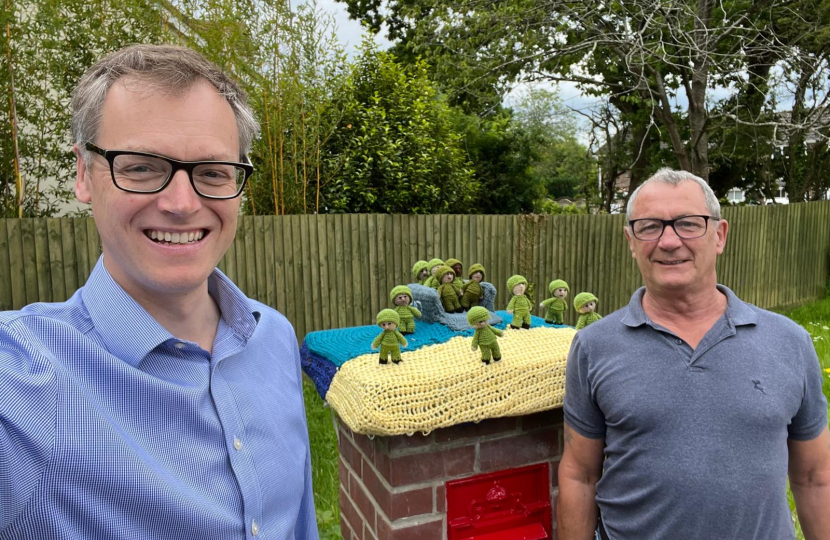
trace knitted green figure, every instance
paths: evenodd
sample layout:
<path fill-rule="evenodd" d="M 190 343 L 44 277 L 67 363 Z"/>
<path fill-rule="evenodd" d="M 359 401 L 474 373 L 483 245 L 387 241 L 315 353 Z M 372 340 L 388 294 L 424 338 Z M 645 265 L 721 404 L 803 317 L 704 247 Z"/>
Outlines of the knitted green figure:
<path fill-rule="evenodd" d="M 428 261 L 418 260 L 414 265 L 412 270 L 413 281 L 423 285 L 429 276 Z"/>
<path fill-rule="evenodd" d="M 391 356 L 393 363 L 397 364 L 401 362 L 400 346 L 407 347 L 407 341 L 397 329 L 400 324 L 400 319 L 397 313 L 391 309 L 384 309 L 377 314 L 377 324 L 383 329 L 382 333 L 378 335 L 372 343 L 372 348 L 376 349 L 380 346 L 379 359 L 379 364 L 388 364 L 388 357 Z"/>
<path fill-rule="evenodd" d="M 412 293 L 408 286 L 401 285 L 392 289 L 390 293 L 390 301 L 397 306 L 393 309 L 398 315 L 400 319 L 400 332 L 403 334 L 412 334 L 415 330 L 415 324 L 414 317 L 421 317 L 421 312 L 410 305 L 412 301 Z"/>
<path fill-rule="evenodd" d="M 447 313 L 459 313 L 464 311 L 459 302 L 459 298 L 462 294 L 460 289 L 454 284 L 455 272 L 448 266 L 441 266 L 436 273 L 435 276 L 440 282 L 438 289 L 439 296 L 443 307 Z"/>
<path fill-rule="evenodd" d="M 574 307 L 580 314 L 576 326 L 577 330 L 584 328 L 602 318 L 599 314 L 594 311 L 596 308 L 598 300 L 593 294 L 586 292 L 581 292 L 574 299 Z"/>
<path fill-rule="evenodd" d="M 437 289 L 440 284 L 437 277 L 435 275 L 438 269 L 442 266 L 444 266 L 444 262 L 440 259 L 435 258 L 428 262 L 428 269 L 430 274 L 424 284 L 425 285 Z"/>
<path fill-rule="evenodd" d="M 463 266 L 460 260 L 452 258 L 445 260 L 445 265 L 452 268 L 456 276 L 454 280 L 455 285 L 460 288 L 464 286 L 463 273 Z"/>
<path fill-rule="evenodd" d="M 540 307 L 546 308 L 545 321 L 549 323 L 554 323 L 560 325 L 564 324 L 563 314 L 567 309 L 567 304 L 566 299 L 569 292 L 569 287 L 565 281 L 561 280 L 554 280 L 549 285 L 549 290 L 553 297 L 545 300 L 540 304 Z"/>
<path fill-rule="evenodd" d="M 481 347 L 481 358 L 482 362 L 489 365 L 491 358 L 495 361 L 501 360 L 501 352 L 497 341 L 497 337 L 502 337 L 504 332 L 489 325 L 490 314 L 484 307 L 476 306 L 471 308 L 467 315 L 467 320 L 475 330 L 475 333 L 472 340 L 472 352 Z"/>
<path fill-rule="evenodd" d="M 522 275 L 515 275 L 507 280 L 507 288 L 511 291 L 513 295 L 507 307 L 507 313 L 514 314 L 510 326 L 514 328 L 518 328 L 529 329 L 531 320 L 530 315 L 532 307 L 530 300 L 524 294 L 527 287 L 527 281 Z"/>
<path fill-rule="evenodd" d="M 460 303 L 463 308 L 468 309 L 472 306 L 477 306 L 484 297 L 484 292 L 480 284 L 484 280 L 485 274 L 485 268 L 480 264 L 473 264 L 469 270 L 468 276 L 470 280 L 462 286 L 462 296 Z"/>

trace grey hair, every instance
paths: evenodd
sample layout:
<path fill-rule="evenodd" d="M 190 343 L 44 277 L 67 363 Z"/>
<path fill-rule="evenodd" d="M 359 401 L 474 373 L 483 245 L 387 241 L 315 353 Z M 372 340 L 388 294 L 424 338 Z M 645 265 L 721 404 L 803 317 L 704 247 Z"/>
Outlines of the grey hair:
<path fill-rule="evenodd" d="M 108 91 L 114 82 L 122 78 L 130 78 L 152 90 L 174 96 L 180 95 L 202 79 L 212 84 L 232 108 L 237 123 L 240 157 L 248 155 L 253 141 L 259 134 L 259 124 L 247 101 L 246 95 L 242 88 L 216 66 L 199 53 L 187 48 L 167 45 L 132 45 L 107 55 L 87 70 L 73 91 L 71 105 L 72 110 L 71 131 L 73 139 L 78 145 L 85 161 L 89 164 L 89 153 L 83 148 L 82 143 L 95 141 L 99 129 L 103 105 Z"/>
<path fill-rule="evenodd" d="M 670 168 L 661 168 L 652 176 L 642 184 L 633 192 L 629 198 L 626 210 L 626 221 L 631 221 L 636 199 L 641 189 L 650 184 L 658 182 L 675 186 L 687 181 L 692 181 L 697 183 L 701 188 L 703 192 L 707 209 L 709 213 L 712 217 L 720 219 L 721 215 L 720 205 L 716 196 L 710 186 L 701 178 L 689 172 L 681 170 L 677 171 Z"/>

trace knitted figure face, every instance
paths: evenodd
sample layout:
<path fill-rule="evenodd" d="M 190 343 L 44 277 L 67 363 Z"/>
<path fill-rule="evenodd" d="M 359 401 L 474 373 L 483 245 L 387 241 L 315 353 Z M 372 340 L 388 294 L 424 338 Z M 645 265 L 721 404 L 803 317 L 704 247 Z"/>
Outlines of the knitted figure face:
<path fill-rule="evenodd" d="M 419 281 L 424 279 L 428 277 L 429 273 L 428 269 L 425 268 L 421 270 L 418 275 L 418 279 Z"/>
<path fill-rule="evenodd" d="M 395 297 L 394 302 L 396 306 L 407 306 L 411 303 L 411 299 L 408 294 L 399 294 Z"/>
<path fill-rule="evenodd" d="M 488 322 L 487 320 L 483 320 L 472 324 L 473 328 L 479 329 L 483 329 L 487 326 Z"/>
<path fill-rule="evenodd" d="M 483 278 L 483 274 L 480 272 L 476 272 L 472 274 L 471 279 L 476 282 L 479 283 L 481 282 Z"/>
<path fill-rule="evenodd" d="M 444 283 L 452 283 L 455 278 L 454 272 L 448 272 L 441 276 L 441 281 Z"/>
<path fill-rule="evenodd" d="M 558 288 L 554 290 L 553 295 L 557 298 L 563 299 L 567 298 L 568 292 L 569 291 L 565 288 Z"/>
<path fill-rule="evenodd" d="M 452 268 L 454 271 L 457 277 L 461 277 L 463 275 L 462 270 L 463 272 L 463 268 L 461 263 L 457 263 L 452 266 Z"/>
<path fill-rule="evenodd" d="M 591 300 L 587 303 L 578 309 L 579 313 L 586 314 L 594 311 L 596 307 L 596 301 Z"/>
<path fill-rule="evenodd" d="M 439 267 L 440 269 L 441 264 L 439 264 L 430 268 L 430 272 L 434 277 Z"/>
<path fill-rule="evenodd" d="M 386 321 L 388 322 L 383 322 L 379 323 L 379 326 L 385 331 L 391 331 L 396 330 L 397 326 L 394 322 L 390 321 Z"/>
<path fill-rule="evenodd" d="M 523 295 L 526 289 L 526 284 L 524 283 L 520 283 L 513 287 L 512 291 L 513 295 L 518 296 Z"/>

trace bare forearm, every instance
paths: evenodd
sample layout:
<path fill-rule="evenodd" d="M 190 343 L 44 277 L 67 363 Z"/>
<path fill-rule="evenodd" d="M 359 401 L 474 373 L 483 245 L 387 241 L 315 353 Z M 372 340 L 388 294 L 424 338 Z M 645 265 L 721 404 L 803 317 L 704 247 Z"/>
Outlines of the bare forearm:
<path fill-rule="evenodd" d="M 590 540 L 596 528 L 598 516 L 598 510 L 595 500 L 596 491 L 595 484 L 587 484 L 577 480 L 560 477 L 559 495 L 557 499 L 557 539 L 562 540 Z"/>
<path fill-rule="evenodd" d="M 800 524 L 806 540 L 830 540 L 830 513 L 828 509 L 830 505 L 830 484 L 818 485 L 806 485 L 802 486 L 791 484 L 793 495 L 795 501 Z"/>

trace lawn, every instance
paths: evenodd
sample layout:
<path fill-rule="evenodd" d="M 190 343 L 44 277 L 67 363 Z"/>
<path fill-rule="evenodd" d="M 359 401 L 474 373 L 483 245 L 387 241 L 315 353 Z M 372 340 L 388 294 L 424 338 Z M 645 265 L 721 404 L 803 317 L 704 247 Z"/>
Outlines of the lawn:
<path fill-rule="evenodd" d="M 306 408 L 311 446 L 314 492 L 318 524 L 321 540 L 333 540 L 340 539 L 338 496 L 339 481 L 337 440 L 330 411 L 323 403 L 310 381 L 306 379 L 304 383 Z M 818 354 L 822 369 L 824 392 L 830 402 L 830 298 L 829 298 L 783 313 L 804 327 L 811 335 Z M 803 539 L 794 511 L 798 539 Z M 791 509 L 794 507 L 790 496 Z"/>

